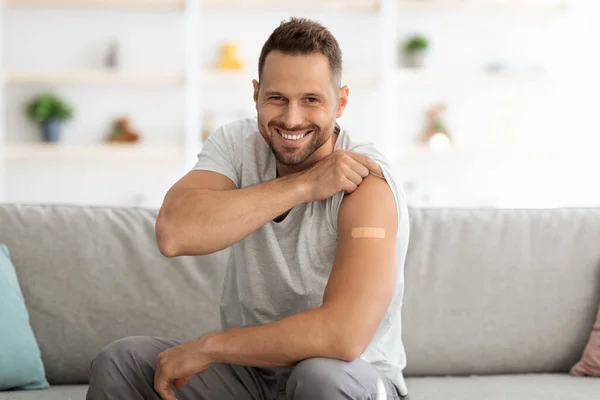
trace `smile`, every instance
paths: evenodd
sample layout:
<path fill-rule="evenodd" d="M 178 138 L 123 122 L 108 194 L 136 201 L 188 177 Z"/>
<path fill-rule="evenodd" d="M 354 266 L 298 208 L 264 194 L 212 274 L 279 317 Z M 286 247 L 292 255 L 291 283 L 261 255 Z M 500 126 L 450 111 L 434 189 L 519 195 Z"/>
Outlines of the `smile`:
<path fill-rule="evenodd" d="M 275 127 L 276 132 L 282 137 L 287 140 L 294 141 L 300 140 L 312 132 L 313 131 L 308 131 L 304 133 L 295 135 L 293 134 L 288 134 L 283 132 L 279 129 Z"/>

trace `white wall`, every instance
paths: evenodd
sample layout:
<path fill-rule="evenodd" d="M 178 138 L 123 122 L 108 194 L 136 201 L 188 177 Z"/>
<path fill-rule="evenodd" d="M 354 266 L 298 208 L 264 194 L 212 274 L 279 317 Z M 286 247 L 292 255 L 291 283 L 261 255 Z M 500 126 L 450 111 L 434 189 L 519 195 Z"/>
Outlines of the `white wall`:
<path fill-rule="evenodd" d="M 597 105 L 596 94 L 600 88 L 599 76 L 600 58 L 595 50 L 600 33 L 596 20 L 600 14 L 597 3 L 578 1 L 573 11 L 554 15 L 530 14 L 522 17 L 514 14 L 452 13 L 437 14 L 419 13 L 402 16 L 399 23 L 399 38 L 415 31 L 424 33 L 432 38 L 433 46 L 428 58 L 428 68 L 435 70 L 475 70 L 497 60 L 506 63 L 516 73 L 530 74 L 540 65 L 548 75 L 548 81 L 537 85 L 496 86 L 492 87 L 471 85 L 460 88 L 427 88 L 420 86 L 398 88 L 399 96 L 398 128 L 400 137 L 407 141 L 419 134 L 423 117 L 423 108 L 438 101 L 448 102 L 447 121 L 458 145 L 468 147 L 476 144 L 491 147 L 492 151 L 479 150 L 418 161 L 410 160 L 401 164 L 400 170 L 409 182 L 407 186 L 415 204 L 459 206 L 540 207 L 600 205 L 597 172 L 600 166 L 596 151 L 600 146 L 600 128 L 594 121 Z M 504 156 L 502 146 L 507 146 L 511 153 Z M 449 73 L 448 84 L 453 79 Z"/>
<path fill-rule="evenodd" d="M 438 13 L 414 13 L 398 16 L 398 39 L 415 30 L 429 35 L 433 45 L 426 65 L 433 70 L 452 71 L 480 70 L 486 63 L 501 60 L 511 63 L 515 72 L 530 72 L 532 65 L 541 65 L 558 80 L 554 86 L 518 87 L 516 92 L 505 87 L 447 87 L 397 86 L 397 129 L 383 134 L 398 146 L 406 145 L 420 133 L 424 107 L 439 100 L 449 102 L 447 121 L 460 146 L 516 146 L 525 152 L 518 162 L 488 157 L 475 161 L 468 156 L 398 162 L 398 171 L 405 179 L 413 204 L 436 205 L 529 206 L 600 204 L 600 195 L 593 182 L 597 168 L 594 156 L 584 157 L 579 150 L 598 145 L 599 129 L 594 120 L 598 59 L 593 49 L 600 32 L 590 11 L 550 17 Z M 110 39 L 120 40 L 122 68 L 134 71 L 182 71 L 184 63 L 183 16 L 177 13 L 165 13 L 59 9 L 55 10 L 8 9 L 4 17 L 4 64 L 6 68 L 41 69 L 99 68 Z M 106 135 L 111 120 L 121 114 L 127 115 L 148 144 L 183 144 L 184 96 L 183 87 L 89 86 L 63 86 L 9 85 L 6 90 L 7 142 L 38 141 L 38 131 L 22 114 L 23 103 L 40 90 L 51 88 L 75 106 L 77 118 L 64 127 L 64 142 L 70 144 L 95 143 Z M 7 201 L 45 201 L 159 205 L 165 190 L 191 166 L 150 162 L 135 164 L 93 162 L 72 164 L 10 162 L 7 172 Z M 219 45 L 224 40 L 237 40 L 249 70 L 255 70 L 260 49 L 269 32 L 294 11 L 226 11 L 208 11 L 202 19 L 201 38 L 202 65 L 209 68 L 216 59 Z M 302 13 L 327 25 L 340 40 L 347 70 L 378 73 L 380 57 L 377 15 L 354 12 Z M 381 130 L 378 112 L 382 101 L 374 87 L 351 87 L 351 101 L 342 122 L 359 139 L 372 140 Z M 253 115 L 252 88 L 250 81 L 245 86 L 205 87 L 203 103 L 219 123 L 244 115 Z M 558 151 L 561 157 L 534 161 L 529 151 L 542 149 Z M 74 194 L 66 188 L 82 185 Z M 377 142 L 388 152 L 387 141 Z M 454 75 L 447 73 L 450 84 Z M 572 155 L 566 160 L 565 150 Z"/>

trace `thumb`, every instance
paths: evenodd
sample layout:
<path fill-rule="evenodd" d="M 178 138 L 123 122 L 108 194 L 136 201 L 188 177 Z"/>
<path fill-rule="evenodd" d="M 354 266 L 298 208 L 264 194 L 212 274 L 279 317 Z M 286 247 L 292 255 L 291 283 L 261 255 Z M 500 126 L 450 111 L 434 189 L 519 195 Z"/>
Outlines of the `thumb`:
<path fill-rule="evenodd" d="M 175 388 L 179 389 L 187 384 L 190 380 L 190 378 L 178 378 L 173 381 L 173 386 L 174 384 Z"/>

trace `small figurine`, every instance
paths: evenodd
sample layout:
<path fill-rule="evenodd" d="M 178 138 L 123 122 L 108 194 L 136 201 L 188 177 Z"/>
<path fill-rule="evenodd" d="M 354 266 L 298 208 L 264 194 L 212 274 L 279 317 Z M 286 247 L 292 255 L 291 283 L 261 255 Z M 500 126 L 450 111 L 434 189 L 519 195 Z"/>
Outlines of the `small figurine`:
<path fill-rule="evenodd" d="M 221 46 L 221 50 L 220 57 L 217 63 L 217 68 L 224 70 L 241 70 L 244 66 L 242 61 L 238 54 L 238 50 L 239 46 L 236 42 L 226 42 Z"/>
<path fill-rule="evenodd" d="M 133 132 L 130 128 L 129 120 L 124 117 L 116 119 L 117 120 L 113 121 L 112 128 L 107 140 L 111 142 L 136 142 L 140 140 L 140 136 L 138 132 Z"/>
<path fill-rule="evenodd" d="M 427 118 L 425 128 L 421 136 L 420 141 L 424 144 L 428 145 L 433 151 L 441 151 L 449 147 L 452 141 L 452 137 L 443 119 L 443 115 L 447 108 L 447 104 L 437 104 L 430 107 L 427 111 Z"/>
<path fill-rule="evenodd" d="M 109 45 L 109 49 L 105 59 L 105 64 L 106 68 L 113 69 L 117 68 L 119 63 L 118 56 L 118 51 L 119 49 L 118 44 L 115 40 Z"/>

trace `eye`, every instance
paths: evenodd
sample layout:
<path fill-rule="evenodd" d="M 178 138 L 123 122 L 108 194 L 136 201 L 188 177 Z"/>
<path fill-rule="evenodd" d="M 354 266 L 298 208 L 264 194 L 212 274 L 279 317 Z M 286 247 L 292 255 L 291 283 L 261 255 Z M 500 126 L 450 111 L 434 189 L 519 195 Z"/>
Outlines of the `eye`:
<path fill-rule="evenodd" d="M 283 97 L 281 96 L 269 96 L 269 100 L 275 101 L 279 101 L 283 100 Z"/>
<path fill-rule="evenodd" d="M 317 103 L 320 101 L 317 98 L 313 97 L 307 97 L 307 102 L 312 103 Z"/>

